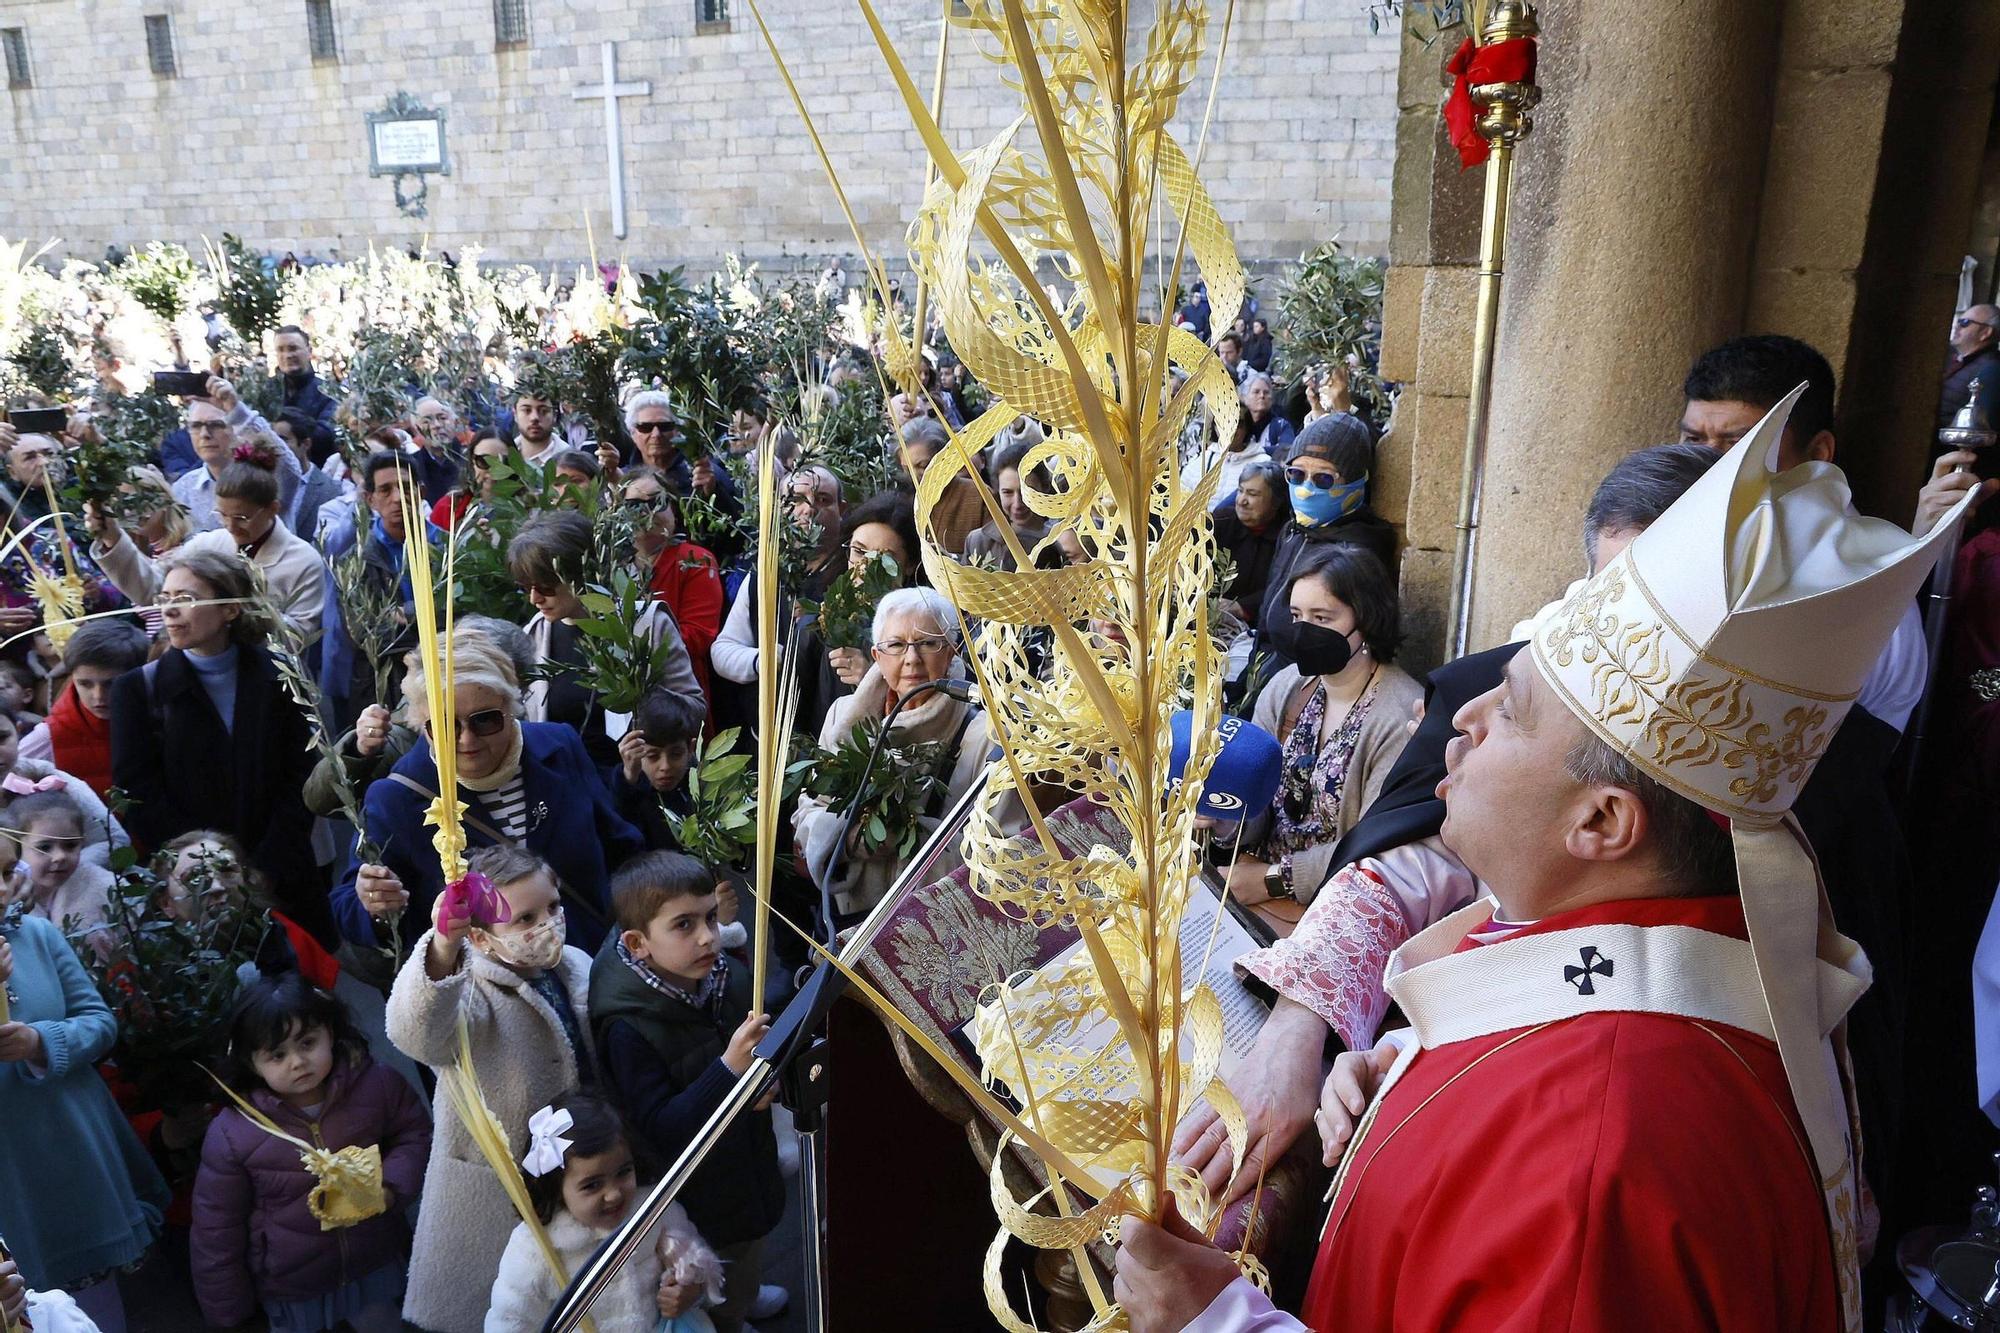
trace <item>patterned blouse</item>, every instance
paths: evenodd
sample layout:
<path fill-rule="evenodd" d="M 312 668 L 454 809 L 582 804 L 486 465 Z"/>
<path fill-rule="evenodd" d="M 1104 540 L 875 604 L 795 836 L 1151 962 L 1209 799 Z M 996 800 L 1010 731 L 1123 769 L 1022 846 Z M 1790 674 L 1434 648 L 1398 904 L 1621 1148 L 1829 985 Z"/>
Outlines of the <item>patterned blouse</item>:
<path fill-rule="evenodd" d="M 1323 679 L 1315 681 L 1310 695 L 1284 746 L 1280 786 L 1271 827 L 1256 857 L 1268 864 L 1283 866 L 1289 883 L 1291 853 L 1336 839 L 1344 795 L 1344 782 L 1367 714 L 1376 696 L 1377 676 L 1373 674 L 1328 743 L 1322 744 L 1321 733 L 1326 711 L 1326 689 Z"/>

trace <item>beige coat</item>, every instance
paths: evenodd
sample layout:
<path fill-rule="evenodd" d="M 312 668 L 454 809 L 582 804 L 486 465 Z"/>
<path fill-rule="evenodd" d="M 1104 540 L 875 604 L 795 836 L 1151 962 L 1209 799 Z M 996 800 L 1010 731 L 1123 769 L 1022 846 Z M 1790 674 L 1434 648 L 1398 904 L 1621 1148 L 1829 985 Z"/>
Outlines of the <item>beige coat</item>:
<path fill-rule="evenodd" d="M 392 1044 L 412 1059 L 436 1069 L 449 1066 L 457 1059 L 459 1018 L 466 1020 L 474 1066 L 489 1106 L 507 1132 L 517 1155 L 526 1151 L 529 1117 L 578 1084 L 577 1063 L 554 1011 L 520 976 L 467 946 L 458 971 L 441 982 L 430 982 L 424 967 L 431 932 L 426 932 L 397 976 L 388 1001 L 385 1024 Z M 403 1313 L 407 1320 L 436 1333 L 481 1333 L 500 1260 L 519 1221 L 500 1184 L 440 1088 L 435 1099 L 433 1142 L 425 1177 Z M 588 1043 L 588 955 L 567 947 L 560 967 L 580 1031 Z"/>
<path fill-rule="evenodd" d="M 318 639 L 322 631 L 325 560 L 314 546 L 294 534 L 279 519 L 252 562 L 265 581 L 271 603 L 301 647 Z M 121 530 L 116 544 L 109 547 L 94 542 L 91 553 L 109 580 L 136 605 L 153 605 L 165 578 L 160 563 L 141 553 L 130 537 Z M 232 555 L 239 551 L 234 537 L 225 529 L 218 528 L 197 534 L 179 548 L 182 552 L 205 550 Z"/>
<path fill-rule="evenodd" d="M 1339 837 L 1353 827 L 1380 793 L 1390 772 L 1407 742 L 1413 707 L 1423 696 L 1423 686 L 1395 665 L 1383 665 L 1373 686 L 1374 698 L 1362 722 L 1353 755 L 1343 779 L 1341 803 L 1334 840 L 1292 853 L 1293 887 L 1299 903 L 1309 903 L 1329 876 L 1332 854 Z M 1297 666 L 1287 666 L 1271 679 L 1256 700 L 1251 721 L 1283 742 L 1282 725 L 1287 702 L 1302 678 Z M 1256 847 L 1269 828 L 1270 813 L 1245 829 L 1244 848 Z M 1322 752 L 1336 734 L 1330 729 L 1319 738 Z"/>
<path fill-rule="evenodd" d="M 892 743 L 959 742 L 943 799 L 932 807 L 940 813 L 954 805 L 983 769 L 989 750 L 988 719 L 983 711 L 935 690 L 906 707 L 897 718 Z M 843 838 L 842 817 L 823 800 L 808 794 L 800 798 L 793 817 L 795 839 L 815 885 L 825 883 Z M 886 858 L 866 860 L 846 857 L 832 886 L 837 909 L 843 913 L 864 911 L 879 901 L 903 867 L 902 861 Z M 863 717 L 882 717 L 888 690 L 878 667 L 872 665 L 853 693 L 835 701 L 824 722 L 819 744 L 830 750 L 842 742 Z M 938 818 L 921 812 L 884 812 L 885 818 L 917 818 L 927 830 L 936 826 Z"/>

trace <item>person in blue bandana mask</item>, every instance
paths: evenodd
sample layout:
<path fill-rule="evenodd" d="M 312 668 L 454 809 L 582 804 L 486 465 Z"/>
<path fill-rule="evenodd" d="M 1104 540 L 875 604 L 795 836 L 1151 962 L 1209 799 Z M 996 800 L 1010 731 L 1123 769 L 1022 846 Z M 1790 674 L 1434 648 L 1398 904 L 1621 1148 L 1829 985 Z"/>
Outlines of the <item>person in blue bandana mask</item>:
<path fill-rule="evenodd" d="M 1393 527 L 1367 506 L 1367 489 L 1375 447 L 1367 425 L 1348 413 L 1331 413 L 1312 421 L 1287 449 L 1284 480 L 1292 516 L 1280 533 L 1270 567 L 1260 614 L 1257 652 L 1272 654 L 1286 665 L 1292 660 L 1284 645 L 1274 641 L 1267 627 L 1286 625 L 1291 619 L 1285 599 L 1293 577 L 1309 553 L 1331 543 L 1352 543 L 1374 554 L 1390 572 L 1395 570 L 1396 539 Z"/>

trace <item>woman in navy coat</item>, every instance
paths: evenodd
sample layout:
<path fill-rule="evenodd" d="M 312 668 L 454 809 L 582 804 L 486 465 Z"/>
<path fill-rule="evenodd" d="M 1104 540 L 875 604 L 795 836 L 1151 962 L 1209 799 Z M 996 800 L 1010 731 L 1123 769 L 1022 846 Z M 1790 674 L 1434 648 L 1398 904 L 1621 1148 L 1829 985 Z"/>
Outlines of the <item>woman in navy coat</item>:
<path fill-rule="evenodd" d="M 560 724 L 524 723 L 518 679 L 506 652 L 471 627 L 459 626 L 452 642 L 459 793 L 466 806 L 462 822 L 468 849 L 504 842 L 526 847 L 550 863 L 559 878 L 570 943 L 593 953 L 610 928 L 608 877 L 623 860 L 643 849 L 642 834 L 621 817 L 574 729 Z M 341 935 L 365 946 L 386 941 L 391 924 L 400 921 L 404 945 L 414 942 L 430 924 L 433 901 L 445 887 L 430 828 L 424 821 L 438 790 L 423 665 L 412 653 L 404 685 L 407 719 L 421 733 L 417 744 L 385 777 L 371 784 L 364 798 L 365 842 L 380 858 L 366 864 L 354 855 L 330 898 Z"/>

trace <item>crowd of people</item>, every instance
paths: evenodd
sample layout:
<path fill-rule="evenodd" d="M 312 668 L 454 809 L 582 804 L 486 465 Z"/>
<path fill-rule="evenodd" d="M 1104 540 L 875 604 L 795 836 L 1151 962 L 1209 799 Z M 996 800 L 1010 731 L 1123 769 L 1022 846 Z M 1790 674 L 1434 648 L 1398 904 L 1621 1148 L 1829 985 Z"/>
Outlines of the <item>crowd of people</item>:
<path fill-rule="evenodd" d="M 468 1052 L 549 1243 L 571 1272 L 629 1215 L 643 1181 L 686 1146 L 750 1059 L 804 954 L 787 932 L 751 938 L 744 768 L 759 745 L 800 758 L 776 907 L 813 930 L 863 915 L 993 753 L 979 704 L 927 684 L 967 677 L 963 618 L 926 575 L 913 490 L 976 409 L 980 389 L 942 345 L 926 351 L 922 393 L 892 395 L 864 463 L 814 450 L 769 406 L 787 366 L 721 421 L 644 382 L 622 384 L 614 430 L 532 374 L 453 397 L 410 370 L 393 411 L 320 380 L 310 330 L 288 324 L 271 337 L 271 390 L 253 396 L 221 363 L 173 366 L 205 377 L 120 493 L 64 511 L 56 497 L 67 465 L 101 441 L 88 399 L 46 433 L 0 424 L 16 546 L 0 566 L 0 793 L 10 904 L 0 923 L 0 1225 L 10 1312 L 23 1286 L 68 1294 L 101 1329 L 124 1327 L 119 1280 L 141 1262 L 187 1262 L 207 1323 L 284 1330 L 536 1328 L 560 1286 L 442 1078 Z M 1182 444 L 1184 484 L 1216 475 L 1217 633 L 1231 648 L 1226 700 L 1277 743 L 1277 794 L 1230 838 L 1222 883 L 1277 941 L 1245 965 L 1278 999 L 1258 1050 L 1233 1079 L 1251 1132 L 1240 1164 L 1207 1112 L 1182 1125 L 1178 1149 L 1219 1195 L 1247 1190 L 1315 1124 L 1333 1163 L 1360 1109 L 1342 1094 L 1387 1065 L 1321 1067 L 1330 1036 L 1349 1052 L 1377 1052 L 1393 950 L 1483 890 L 1440 839 L 1436 785 L 1459 703 L 1490 690 L 1509 652 L 1466 658 L 1420 681 L 1401 668 L 1396 529 L 1367 503 L 1379 424 L 1356 415 L 1340 373 L 1306 375 L 1303 396 L 1283 396 L 1265 319 L 1214 331 L 1199 291 L 1180 322 L 1214 344 L 1240 387 L 1235 420 L 1199 419 Z M 1866 684 L 1802 809 L 1839 922 L 1874 958 L 1876 983 L 1852 1023 L 1862 1127 L 1891 1144 L 1916 1115 L 1898 1036 L 1909 1016 L 1946 1010 L 1911 960 L 1913 831 L 1897 799 L 1899 742 L 1927 690 L 1927 657 L 1914 605 Z M 797 1154 L 767 1099 L 723 1138 L 597 1309 L 598 1327 L 736 1331 L 785 1308 L 762 1268 Z M 1781 463 L 1834 459 L 1834 382 L 1824 359 L 1792 339 L 1743 337 L 1703 356 L 1687 374 L 1680 441 L 1617 459 L 1593 502 L 1582 543 L 1591 572 L 1610 560 L 1798 383 Z M 947 487 L 929 515 L 939 553 L 979 566 L 1062 568 L 1096 550 L 1089 527 L 1044 517 L 1043 427 L 1023 416 Z M 215 1070 L 164 1093 L 132 1071 L 144 1046 L 120 1031 L 145 1004 L 142 942 L 234 913 L 256 923 L 199 1055 Z M 762 561 L 780 564 L 779 626 L 798 662 L 794 736 L 756 735 Z M 450 746 L 470 858 L 508 910 L 479 920 L 447 890 L 426 820 L 440 794 L 439 745 Z M 418 648 L 410 542 L 456 551 L 467 608 L 432 661 Z M 881 371 L 867 346 L 810 349 L 820 410 Z M 1870 1152 L 1872 1202 L 1895 1221 L 1923 1194 L 1911 1153 Z M 754 541 L 755 475 L 768 461 L 782 488 L 783 540 Z M 1920 499 L 1921 523 L 1976 480 L 1947 455 Z M 1962 809 L 1985 796 L 1957 740 L 1935 752 Z M 37 576 L 73 568 L 78 593 L 67 617 L 37 595 Z M 428 676 L 449 670 L 454 735 L 437 736 Z M 1953 870 L 1983 912 L 1994 870 L 1973 856 Z M 387 996 L 371 1018 L 338 991 L 341 979 Z M 889 796 L 854 785 L 878 748 Z M 765 994 L 752 993 L 755 952 L 774 961 Z M 300 1147 L 368 1162 L 337 1170 Z M 1115 646 L 1115 623 L 1079 627 Z"/>

